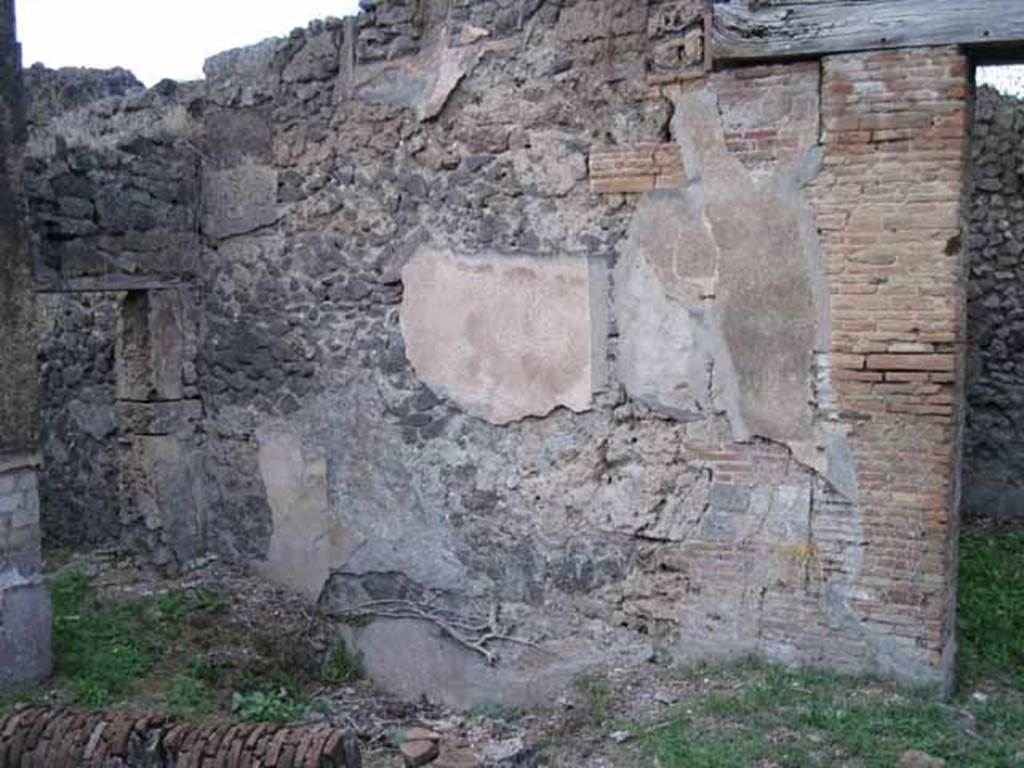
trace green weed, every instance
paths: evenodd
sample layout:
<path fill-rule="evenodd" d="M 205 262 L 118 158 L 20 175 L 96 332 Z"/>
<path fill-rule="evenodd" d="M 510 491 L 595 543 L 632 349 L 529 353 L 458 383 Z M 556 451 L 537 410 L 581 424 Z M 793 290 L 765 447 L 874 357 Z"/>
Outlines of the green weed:
<path fill-rule="evenodd" d="M 305 710 L 305 702 L 298 700 L 284 687 L 268 687 L 263 689 L 233 694 L 231 710 L 232 714 L 243 720 L 283 723 L 296 719 Z"/>
<path fill-rule="evenodd" d="M 214 714 L 232 697 L 232 707 L 240 717 L 258 720 L 285 721 L 300 715 L 307 702 L 303 683 L 310 678 L 311 665 L 302 665 L 304 658 L 285 639 L 243 630 L 229 621 L 194 621 L 201 616 L 223 612 L 227 608 L 225 597 L 205 587 L 175 591 L 153 597 L 124 600 L 101 600 L 89 576 L 70 569 L 50 581 L 53 604 L 53 643 L 58 686 L 74 704 L 99 708 L 118 702 L 145 706 L 162 705 L 172 717 L 191 720 Z M 334 654 L 328 671 L 337 676 L 354 675 L 355 656 Z M 247 648 L 243 663 L 218 661 L 217 648 Z M 249 691 L 239 694 L 229 697 L 230 691 Z"/>
<path fill-rule="evenodd" d="M 477 705 L 468 710 L 467 714 L 471 717 L 501 722 L 509 724 L 515 724 L 522 720 L 524 713 L 522 709 L 511 705 L 494 702 L 487 702 Z"/>
<path fill-rule="evenodd" d="M 593 724 L 599 726 L 603 724 L 609 719 L 613 692 L 612 684 L 605 678 L 595 675 L 586 675 L 576 681 L 577 690 L 584 696 L 584 708 Z"/>
<path fill-rule="evenodd" d="M 936 690 L 903 688 L 870 680 L 808 670 L 791 670 L 751 660 L 738 664 L 698 668 L 689 673 L 713 684 L 712 692 L 702 698 L 689 701 L 666 717 L 639 729 L 643 746 L 663 767 L 726 768 L 763 764 L 799 767 L 847 763 L 870 768 L 890 768 L 905 750 L 918 749 L 946 759 L 950 764 L 984 768 L 1024 766 L 1024 681 L 1024 531 L 975 526 L 962 531 L 959 573 L 959 643 L 958 676 L 965 695 L 982 683 L 1001 691 L 980 703 L 963 695 L 951 705 L 942 704 Z"/>
<path fill-rule="evenodd" d="M 226 608 L 227 602 L 224 596 L 212 590 L 205 587 L 200 586 L 191 591 L 194 605 L 193 610 L 204 613 L 214 614 L 223 612 Z"/>
<path fill-rule="evenodd" d="M 327 651 L 320 669 L 319 679 L 322 684 L 330 686 L 338 686 L 363 677 L 362 655 L 357 651 L 351 650 L 344 640 L 339 639 L 334 642 Z"/>

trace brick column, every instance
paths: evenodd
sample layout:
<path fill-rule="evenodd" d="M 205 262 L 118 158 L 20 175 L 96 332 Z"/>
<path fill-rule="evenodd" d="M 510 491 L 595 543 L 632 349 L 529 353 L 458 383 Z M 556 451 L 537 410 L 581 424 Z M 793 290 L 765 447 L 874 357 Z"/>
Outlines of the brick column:
<path fill-rule="evenodd" d="M 965 157 L 969 84 L 967 59 L 954 47 L 940 47 L 844 55 L 824 58 L 822 88 L 824 172 L 815 183 L 816 224 L 821 232 L 831 292 L 831 372 L 842 418 L 852 424 L 851 443 L 862 491 L 864 560 L 850 605 L 871 637 L 882 638 L 876 651 L 881 662 L 899 674 L 950 682 L 954 645 L 955 587 L 965 295 L 965 268 L 961 251 L 960 206 Z"/>
<path fill-rule="evenodd" d="M 20 227 L 20 161 L 24 122 L 19 51 L 15 35 L 13 0 L 0 0 L 0 199 L 0 385 L 0 688 L 16 687 L 50 674 L 50 607 L 47 589 L 42 581 L 37 483 L 37 428 L 38 406 L 31 271 Z"/>

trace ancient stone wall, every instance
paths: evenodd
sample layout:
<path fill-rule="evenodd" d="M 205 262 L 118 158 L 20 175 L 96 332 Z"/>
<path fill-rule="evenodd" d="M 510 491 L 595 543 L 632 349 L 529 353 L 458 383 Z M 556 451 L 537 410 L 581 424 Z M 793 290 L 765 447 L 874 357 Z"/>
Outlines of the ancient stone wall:
<path fill-rule="evenodd" d="M 700 3 L 613 1 L 367 3 L 359 18 L 327 22 L 208 60 L 205 82 L 131 92 L 51 115 L 31 133 L 28 188 L 38 277 L 104 350 L 86 351 L 55 321 L 45 341 L 54 412 L 68 412 L 64 433 L 92 428 L 96 445 L 77 477 L 90 484 L 109 466 L 118 483 L 117 535 L 173 566 L 209 549 L 244 559 L 318 603 L 364 653 L 368 672 L 396 691 L 457 702 L 543 700 L 591 665 L 633 663 L 660 654 L 682 660 L 759 652 L 781 660 L 944 680 L 951 669 L 954 477 L 963 284 L 957 238 L 968 72 L 956 49 L 925 49 L 706 73 Z M 64 373 L 85 355 L 107 399 L 97 410 Z M 50 514 L 58 525 L 64 491 L 52 473 Z M 65 291 L 105 291 L 87 303 Z"/>
<path fill-rule="evenodd" d="M 25 139 L 24 97 L 22 88 L 20 50 L 16 40 L 13 1 L 3 0 L 0 4 L 0 309 L 3 325 L 0 334 L 0 689 L 8 690 L 34 682 L 50 673 L 50 606 L 48 593 L 42 580 L 37 475 L 38 460 L 37 439 L 39 403 L 34 330 L 35 318 L 30 265 L 22 229 L 23 199 L 21 192 L 22 146 Z"/>
<path fill-rule="evenodd" d="M 1024 456 L 1024 364 L 1020 361 L 1024 348 L 1024 294 L 1022 290 L 1024 243 L 1024 151 L 1024 102 L 985 86 L 978 90 L 972 135 L 969 241 L 970 277 L 968 300 L 968 331 L 967 416 L 965 432 L 964 511 L 966 515 L 1004 520 L 1024 520 L 1024 481 L 1020 470 Z"/>
<path fill-rule="evenodd" d="M 115 434 L 116 430 L 114 357 L 121 293 L 98 293 L 78 295 L 42 294 L 37 297 L 41 400 L 41 450 L 46 459 L 42 468 L 41 509 L 54 511 L 42 515 L 43 533 L 48 547 L 59 548 L 107 544 L 118 539 L 121 532 Z"/>

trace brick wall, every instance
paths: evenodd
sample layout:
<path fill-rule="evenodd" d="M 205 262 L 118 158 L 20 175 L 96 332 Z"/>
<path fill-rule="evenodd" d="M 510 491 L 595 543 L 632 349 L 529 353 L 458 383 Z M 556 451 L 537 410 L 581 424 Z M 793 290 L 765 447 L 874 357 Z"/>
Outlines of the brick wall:
<path fill-rule="evenodd" d="M 718 96 L 727 148 L 749 168 L 757 168 L 794 159 L 805 146 L 807 135 L 816 135 L 818 122 L 816 85 L 819 75 L 819 62 L 802 62 L 786 65 L 764 65 L 725 71 L 712 76 Z"/>
<path fill-rule="evenodd" d="M 831 373 L 839 412 L 848 424 L 859 477 L 863 523 L 863 562 L 856 598 L 850 603 L 871 635 L 888 638 L 935 679 L 949 675 L 953 645 L 960 382 L 962 378 L 964 270 L 960 244 L 960 212 L 968 90 L 968 63 L 955 48 L 925 48 L 830 57 L 823 60 L 822 113 L 824 169 L 814 186 L 817 225 L 821 234 L 831 291 Z"/>
<path fill-rule="evenodd" d="M 639 192 L 668 187 L 677 187 L 682 184 L 684 169 L 681 151 L 676 144 L 651 142 L 626 145 L 596 145 L 591 148 L 589 163 L 591 191 L 598 193 Z"/>

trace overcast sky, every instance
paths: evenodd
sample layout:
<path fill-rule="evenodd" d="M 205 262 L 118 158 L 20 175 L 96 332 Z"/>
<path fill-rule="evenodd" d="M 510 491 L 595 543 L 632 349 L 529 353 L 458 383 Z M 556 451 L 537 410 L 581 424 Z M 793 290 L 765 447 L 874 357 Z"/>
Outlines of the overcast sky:
<path fill-rule="evenodd" d="M 194 79 L 202 77 L 202 64 L 205 58 L 224 50 L 257 42 L 270 36 L 282 36 L 313 19 L 331 16 L 342 17 L 356 12 L 359 0 L 16 0 L 18 35 L 23 47 L 23 62 L 26 67 L 40 61 L 49 67 L 82 66 L 105 68 L 121 66 L 129 69 L 148 86 L 163 78 Z"/>
<path fill-rule="evenodd" d="M 16 0 L 18 34 L 23 46 L 23 60 L 26 67 L 40 60 L 49 67 L 78 66 L 105 68 L 121 66 L 129 69 L 149 87 L 163 78 L 194 79 L 202 77 L 202 62 L 209 56 L 231 48 L 251 44 L 272 36 L 283 36 L 298 26 L 305 26 L 311 19 L 354 14 L 359 0 Z M 1001 90 L 1024 97 L 1024 67 L 998 67 L 979 71 L 978 82 L 988 82 Z"/>
<path fill-rule="evenodd" d="M 1024 66 L 1018 65 L 1002 66 L 980 67 L 977 72 L 977 84 L 988 84 L 1005 93 L 1010 93 L 1019 97 L 1024 97 Z"/>

